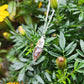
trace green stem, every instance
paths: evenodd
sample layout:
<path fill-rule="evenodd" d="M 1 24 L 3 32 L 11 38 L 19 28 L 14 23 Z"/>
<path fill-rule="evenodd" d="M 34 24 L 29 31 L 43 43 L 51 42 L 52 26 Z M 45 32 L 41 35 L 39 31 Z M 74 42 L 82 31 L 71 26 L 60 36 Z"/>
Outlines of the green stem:
<path fill-rule="evenodd" d="M 44 32 L 46 32 L 49 25 L 53 17 L 55 10 L 53 8 L 53 11 L 48 23 L 46 27 L 46 31 Z"/>
<path fill-rule="evenodd" d="M 47 12 L 45 20 L 44 27 L 43 35 L 45 35 L 45 30 L 47 23 L 48 16 L 50 8 L 50 0 L 49 1 L 49 3 L 47 8 Z"/>
<path fill-rule="evenodd" d="M 74 71 L 66 75 L 68 76 L 66 78 L 72 74 L 73 73 L 75 73 L 75 69 Z"/>
<path fill-rule="evenodd" d="M 63 77 L 57 81 L 59 82 L 64 79 L 63 78 L 66 80 L 72 73 L 75 73 L 75 69 L 74 71 L 66 75 L 65 78 Z"/>
<path fill-rule="evenodd" d="M 63 57 L 65 57 L 64 53 L 64 49 L 63 52 Z"/>

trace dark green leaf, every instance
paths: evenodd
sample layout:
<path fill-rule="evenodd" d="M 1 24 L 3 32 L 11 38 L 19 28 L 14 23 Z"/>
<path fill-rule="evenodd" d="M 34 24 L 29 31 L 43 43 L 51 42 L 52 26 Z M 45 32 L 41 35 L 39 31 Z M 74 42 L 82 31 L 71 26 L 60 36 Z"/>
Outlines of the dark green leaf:
<path fill-rule="evenodd" d="M 37 81 L 43 84 L 44 84 L 44 82 L 42 78 L 38 75 L 34 76 L 36 77 Z"/>
<path fill-rule="evenodd" d="M 55 57 L 61 56 L 60 55 L 51 51 L 48 51 L 49 54 Z"/>
<path fill-rule="evenodd" d="M 26 64 L 19 61 L 15 61 L 12 63 L 14 64 L 10 66 L 13 68 L 15 69 L 13 70 L 18 70 L 22 68 L 22 67 Z"/>
<path fill-rule="evenodd" d="M 81 12 L 80 11 L 77 11 L 73 12 L 73 14 L 77 14 Z"/>
<path fill-rule="evenodd" d="M 50 34 L 56 31 L 55 29 L 52 29 L 48 31 L 48 34 Z"/>
<path fill-rule="evenodd" d="M 46 72 L 45 71 L 45 75 L 49 82 L 50 81 L 51 82 L 52 81 L 50 75 Z"/>
<path fill-rule="evenodd" d="M 72 46 L 74 42 L 71 42 L 65 49 L 65 51 L 69 50 Z"/>
<path fill-rule="evenodd" d="M 74 50 L 75 49 L 77 44 L 76 43 L 74 44 L 73 45 L 66 53 L 66 56 L 70 55 Z"/>
<path fill-rule="evenodd" d="M 64 51 L 66 41 L 63 33 L 61 31 L 60 33 L 60 46 Z"/>
<path fill-rule="evenodd" d="M 53 41 L 56 37 L 51 37 L 46 39 L 46 43 Z"/>
<path fill-rule="evenodd" d="M 33 71 L 34 69 L 29 65 L 28 64 L 26 70 L 28 70 Z"/>
<path fill-rule="evenodd" d="M 82 21 L 83 19 L 83 12 L 81 12 L 79 16 L 79 21 Z"/>
<path fill-rule="evenodd" d="M 61 48 L 54 44 L 53 45 L 57 51 L 62 52 Z"/>
<path fill-rule="evenodd" d="M 24 79 L 25 72 L 25 68 L 23 68 L 20 72 L 17 80 L 19 81 L 23 81 Z"/>
<path fill-rule="evenodd" d="M 80 40 L 81 51 L 82 50 L 84 53 L 84 41 L 82 40 Z"/>
<path fill-rule="evenodd" d="M 83 57 L 84 57 L 84 54 L 78 49 L 76 50 L 79 55 Z"/>
<path fill-rule="evenodd" d="M 77 60 L 79 62 L 84 63 L 84 60 L 79 58 L 76 58 L 78 59 L 74 59 Z"/>
<path fill-rule="evenodd" d="M 67 62 L 69 62 L 74 59 L 78 56 L 78 53 L 75 54 L 67 58 Z"/>
<path fill-rule="evenodd" d="M 83 68 L 84 68 L 84 61 L 82 64 L 81 62 L 78 66 L 78 69 Z"/>
<path fill-rule="evenodd" d="M 43 56 L 39 59 L 38 60 L 35 64 L 36 65 L 44 61 L 46 58 L 47 57 Z"/>

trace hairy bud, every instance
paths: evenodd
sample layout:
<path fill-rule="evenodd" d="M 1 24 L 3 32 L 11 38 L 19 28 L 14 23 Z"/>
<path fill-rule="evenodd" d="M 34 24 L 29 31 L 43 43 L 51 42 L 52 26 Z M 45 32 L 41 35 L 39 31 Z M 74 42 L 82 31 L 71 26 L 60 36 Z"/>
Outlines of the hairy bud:
<path fill-rule="evenodd" d="M 56 60 L 57 67 L 60 69 L 64 69 L 66 67 L 67 61 L 65 57 L 59 56 Z"/>
<path fill-rule="evenodd" d="M 9 40 L 11 36 L 11 34 L 7 32 L 4 32 L 3 35 L 5 39 Z"/>

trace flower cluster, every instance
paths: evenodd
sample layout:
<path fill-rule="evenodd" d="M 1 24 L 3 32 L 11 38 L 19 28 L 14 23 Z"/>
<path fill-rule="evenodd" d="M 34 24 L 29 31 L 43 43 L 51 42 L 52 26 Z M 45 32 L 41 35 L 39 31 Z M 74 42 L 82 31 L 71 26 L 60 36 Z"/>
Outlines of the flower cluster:
<path fill-rule="evenodd" d="M 3 21 L 9 14 L 9 12 L 5 10 L 9 7 L 7 6 L 9 5 L 5 4 L 1 6 L 0 7 L 0 22 L 4 22 Z"/>

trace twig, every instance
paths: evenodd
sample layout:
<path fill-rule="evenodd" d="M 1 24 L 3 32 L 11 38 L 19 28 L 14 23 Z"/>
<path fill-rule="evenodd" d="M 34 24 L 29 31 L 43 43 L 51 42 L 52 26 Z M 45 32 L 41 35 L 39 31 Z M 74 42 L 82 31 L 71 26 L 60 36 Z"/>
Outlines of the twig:
<path fill-rule="evenodd" d="M 50 0 L 49 1 L 49 3 L 47 8 L 47 12 L 44 25 L 43 35 L 45 35 L 45 31 L 44 31 L 46 28 L 48 16 L 50 7 Z"/>
<path fill-rule="evenodd" d="M 46 32 L 49 25 L 51 21 L 55 11 L 53 8 L 53 11 L 48 23 L 46 27 L 46 31 L 44 32 Z"/>

